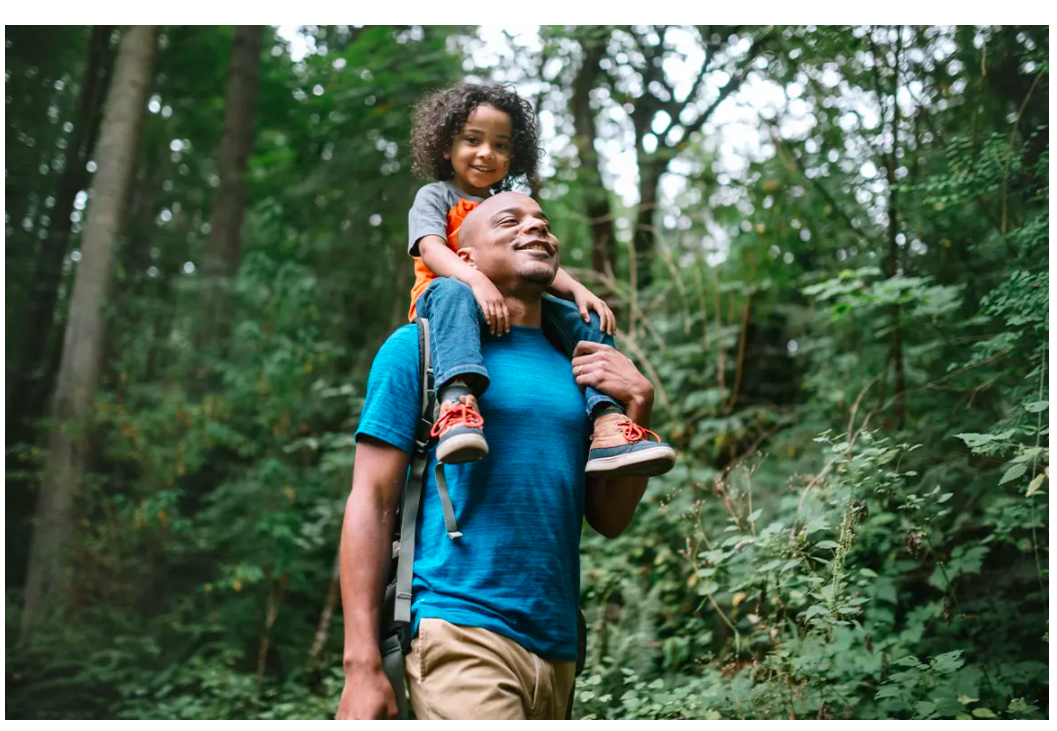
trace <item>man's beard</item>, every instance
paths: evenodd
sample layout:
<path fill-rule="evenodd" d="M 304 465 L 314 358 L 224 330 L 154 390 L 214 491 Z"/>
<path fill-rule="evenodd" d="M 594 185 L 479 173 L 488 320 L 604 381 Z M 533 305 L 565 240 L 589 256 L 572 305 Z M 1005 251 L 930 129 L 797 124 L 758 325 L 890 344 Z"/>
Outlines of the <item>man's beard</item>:
<path fill-rule="evenodd" d="M 545 288 L 550 287 L 556 276 L 557 271 L 541 266 L 536 266 L 532 267 L 527 267 L 518 274 L 524 282 L 543 286 Z"/>

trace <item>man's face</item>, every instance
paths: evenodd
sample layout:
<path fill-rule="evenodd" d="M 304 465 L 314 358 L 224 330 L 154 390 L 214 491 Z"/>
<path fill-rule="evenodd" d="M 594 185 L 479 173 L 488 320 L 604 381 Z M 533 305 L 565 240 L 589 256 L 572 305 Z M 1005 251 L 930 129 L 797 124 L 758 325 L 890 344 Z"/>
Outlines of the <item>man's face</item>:
<path fill-rule="evenodd" d="M 468 216 L 460 233 L 460 246 L 473 249 L 473 263 L 503 291 L 509 291 L 526 283 L 540 285 L 544 289 L 552 283 L 559 267 L 559 242 L 551 232 L 547 218 L 536 201 L 519 193 L 505 192 L 487 199 Z"/>

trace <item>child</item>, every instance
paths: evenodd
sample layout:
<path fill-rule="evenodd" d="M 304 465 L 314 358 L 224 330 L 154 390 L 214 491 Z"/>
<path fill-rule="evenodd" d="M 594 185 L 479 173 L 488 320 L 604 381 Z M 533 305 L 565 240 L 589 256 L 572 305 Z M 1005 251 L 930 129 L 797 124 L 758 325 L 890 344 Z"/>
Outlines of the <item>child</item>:
<path fill-rule="evenodd" d="M 427 96 L 415 109 L 411 142 L 416 172 L 435 181 L 420 189 L 409 215 L 409 252 L 415 260 L 416 281 L 411 292 L 411 321 L 417 312 L 430 320 L 430 344 L 440 415 L 433 428 L 439 461 L 450 464 L 474 461 L 489 453 L 476 400 L 489 384 L 480 345 L 481 318 L 495 337 L 511 330 L 505 301 L 495 284 L 456 255 L 458 228 L 466 214 L 494 192 L 509 190 L 516 179 L 535 180 L 540 154 L 537 120 L 529 103 L 501 86 L 462 84 Z M 656 435 L 626 419 L 622 404 L 593 388 L 586 387 L 586 404 L 595 427 L 586 472 L 603 477 L 664 474 L 674 466 L 675 453 L 667 444 L 645 440 L 646 434 Z M 561 268 L 548 292 L 556 297 L 543 297 L 543 323 L 549 337 L 560 344 L 569 356 L 581 339 L 611 345 L 616 322 L 608 306 Z"/>

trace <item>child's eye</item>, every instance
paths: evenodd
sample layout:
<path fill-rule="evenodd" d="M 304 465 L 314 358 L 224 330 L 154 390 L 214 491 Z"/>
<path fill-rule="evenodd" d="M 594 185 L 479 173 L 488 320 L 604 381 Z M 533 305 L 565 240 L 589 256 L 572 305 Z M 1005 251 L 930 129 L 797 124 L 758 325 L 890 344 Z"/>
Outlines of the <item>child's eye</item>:
<path fill-rule="evenodd" d="M 468 144 L 477 144 L 479 140 L 475 137 L 471 136 L 467 136 L 465 139 Z"/>

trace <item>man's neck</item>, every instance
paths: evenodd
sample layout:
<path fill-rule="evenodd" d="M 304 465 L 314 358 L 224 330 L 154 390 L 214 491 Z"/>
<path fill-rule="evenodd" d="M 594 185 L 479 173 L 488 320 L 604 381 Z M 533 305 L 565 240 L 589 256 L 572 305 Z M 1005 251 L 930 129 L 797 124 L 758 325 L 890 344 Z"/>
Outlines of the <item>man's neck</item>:
<path fill-rule="evenodd" d="M 538 328 L 542 327 L 541 306 L 541 299 L 539 295 L 528 298 L 524 298 L 507 295 L 505 299 L 510 317 L 510 324 L 525 327 Z"/>

